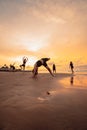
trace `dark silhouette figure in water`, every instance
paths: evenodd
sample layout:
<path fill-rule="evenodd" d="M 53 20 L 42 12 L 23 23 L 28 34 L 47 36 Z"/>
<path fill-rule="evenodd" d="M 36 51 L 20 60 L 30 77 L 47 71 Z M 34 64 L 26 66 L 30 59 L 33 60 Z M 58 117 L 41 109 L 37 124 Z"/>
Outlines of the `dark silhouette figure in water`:
<path fill-rule="evenodd" d="M 38 67 L 42 66 L 42 65 L 49 71 L 52 76 L 54 76 L 51 70 L 47 64 L 46 62 L 51 59 L 49 58 L 43 58 L 41 59 L 36 62 L 32 71 L 33 73 L 33 77 L 35 77 L 38 73 Z"/>
<path fill-rule="evenodd" d="M 25 66 L 27 61 L 28 61 L 28 58 L 27 57 L 23 57 L 23 63 L 24 64 L 20 65 L 21 69 L 25 70 Z"/>
<path fill-rule="evenodd" d="M 53 73 L 56 73 L 56 68 L 55 64 L 53 64 L 52 69 L 53 69 Z"/>
<path fill-rule="evenodd" d="M 5 64 L 3 64 L 5 65 L 0 68 L 3 69 L 8 70 L 10 68 Z"/>
<path fill-rule="evenodd" d="M 14 63 L 12 66 L 10 63 L 10 69 L 14 71 L 15 69 Z"/>
<path fill-rule="evenodd" d="M 8 69 L 9 68 L 5 63 L 4 66 L 1 68 L 5 68 Z"/>
<path fill-rule="evenodd" d="M 73 62 L 71 60 L 69 66 L 73 75 L 74 71 L 74 69 L 73 71 L 74 67 Z"/>

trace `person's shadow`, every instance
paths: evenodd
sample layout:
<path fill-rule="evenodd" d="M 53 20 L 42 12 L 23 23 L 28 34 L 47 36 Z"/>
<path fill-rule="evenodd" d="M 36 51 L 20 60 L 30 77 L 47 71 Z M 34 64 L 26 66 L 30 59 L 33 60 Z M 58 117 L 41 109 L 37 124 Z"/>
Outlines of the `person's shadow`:
<path fill-rule="evenodd" d="M 73 85 L 74 81 L 74 76 L 71 76 L 70 79 L 70 84 Z"/>

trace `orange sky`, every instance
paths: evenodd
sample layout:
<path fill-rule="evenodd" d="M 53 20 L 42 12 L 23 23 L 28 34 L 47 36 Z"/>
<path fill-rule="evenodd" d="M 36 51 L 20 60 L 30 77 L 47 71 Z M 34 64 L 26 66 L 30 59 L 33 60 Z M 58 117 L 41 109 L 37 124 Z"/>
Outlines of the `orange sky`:
<path fill-rule="evenodd" d="M 49 57 L 51 58 L 50 63 L 56 62 L 54 63 L 60 65 L 68 64 L 71 59 L 76 65 L 87 64 L 87 40 L 86 36 L 87 26 L 87 1 L 85 0 L 0 0 L 0 65 L 2 65 L 6 63 L 8 65 L 15 62 L 18 65 L 22 63 L 22 57 L 26 55 L 29 59 L 27 65 L 31 66 L 32 65 L 34 64 L 37 59 L 44 57 Z"/>

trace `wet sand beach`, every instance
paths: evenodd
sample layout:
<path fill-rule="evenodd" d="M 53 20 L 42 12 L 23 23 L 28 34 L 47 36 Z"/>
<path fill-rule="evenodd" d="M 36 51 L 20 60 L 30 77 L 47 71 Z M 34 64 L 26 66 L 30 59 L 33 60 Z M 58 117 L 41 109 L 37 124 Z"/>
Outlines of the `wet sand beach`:
<path fill-rule="evenodd" d="M 0 130 L 87 130 L 87 83 L 86 78 L 87 80 L 87 75 L 76 75 L 72 76 L 71 74 L 67 73 L 61 73 L 55 74 L 55 77 L 53 77 L 48 73 L 40 73 L 37 78 L 33 79 L 32 76 L 31 72 L 0 72 Z"/>

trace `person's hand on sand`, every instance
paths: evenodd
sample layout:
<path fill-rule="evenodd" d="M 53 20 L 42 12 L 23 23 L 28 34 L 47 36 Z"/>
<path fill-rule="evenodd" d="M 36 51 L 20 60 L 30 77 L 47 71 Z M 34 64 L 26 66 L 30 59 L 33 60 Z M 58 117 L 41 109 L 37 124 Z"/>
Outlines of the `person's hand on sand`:
<path fill-rule="evenodd" d="M 41 58 L 41 59 L 37 61 L 34 65 L 33 72 L 32 70 L 33 74 L 33 78 L 34 77 L 38 74 L 38 68 L 42 66 L 43 66 L 48 70 L 50 74 L 54 77 L 54 76 L 50 68 L 47 64 L 47 61 L 51 59 L 49 58 Z"/>

